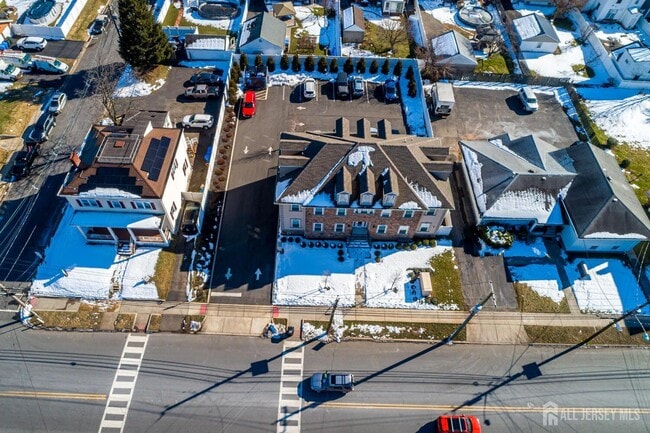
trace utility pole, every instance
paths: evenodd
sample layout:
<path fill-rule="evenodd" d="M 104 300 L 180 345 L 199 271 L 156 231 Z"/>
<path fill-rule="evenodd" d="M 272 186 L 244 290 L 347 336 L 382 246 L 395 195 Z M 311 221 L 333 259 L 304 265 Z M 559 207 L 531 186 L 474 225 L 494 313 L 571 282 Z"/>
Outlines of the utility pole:
<path fill-rule="evenodd" d="M 462 331 L 470 321 L 483 307 L 494 295 L 493 289 L 482 301 L 477 304 L 471 309 L 469 314 L 467 318 L 446 338 L 445 342 L 449 345 L 453 345 L 453 340 L 458 334 L 458 333 Z"/>
<path fill-rule="evenodd" d="M 4 285 L 0 284 L 0 289 L 2 289 L 5 293 L 7 295 L 11 296 L 13 300 L 17 302 L 21 307 L 27 311 L 32 315 L 42 324 L 44 324 L 43 320 L 36 312 L 31 310 L 30 306 L 24 302 L 14 294 L 9 292 L 7 288 Z"/>
<path fill-rule="evenodd" d="M 334 318 L 339 301 L 339 297 L 337 297 L 332 308 L 332 312 L 331 313 L 326 335 L 328 335 L 329 336 L 332 332 L 332 327 Z"/>

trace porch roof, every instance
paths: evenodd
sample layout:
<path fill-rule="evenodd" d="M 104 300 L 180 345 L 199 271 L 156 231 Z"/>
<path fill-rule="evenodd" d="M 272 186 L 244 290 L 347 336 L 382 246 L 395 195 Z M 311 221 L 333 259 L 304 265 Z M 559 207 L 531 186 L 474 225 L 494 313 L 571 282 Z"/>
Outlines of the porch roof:
<path fill-rule="evenodd" d="M 69 225 L 85 227 L 102 227 L 123 228 L 146 229 L 159 229 L 162 221 L 161 215 L 153 215 L 148 213 L 116 212 L 84 211 L 76 211 Z"/>

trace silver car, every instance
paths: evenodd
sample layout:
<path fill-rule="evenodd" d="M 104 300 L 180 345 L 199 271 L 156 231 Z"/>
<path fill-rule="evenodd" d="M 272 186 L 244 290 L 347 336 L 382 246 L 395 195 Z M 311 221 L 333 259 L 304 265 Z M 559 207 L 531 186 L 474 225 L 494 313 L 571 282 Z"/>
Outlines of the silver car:
<path fill-rule="evenodd" d="M 41 51 L 45 48 L 47 44 L 47 40 L 41 37 L 26 37 L 19 39 L 16 43 L 17 47 L 22 50 L 26 50 Z"/>
<path fill-rule="evenodd" d="M 326 371 L 313 374 L 310 381 L 311 390 L 318 393 L 327 391 L 347 393 L 354 390 L 354 375 L 347 373 L 330 373 Z"/>
<path fill-rule="evenodd" d="M 67 96 L 64 92 L 57 91 L 51 97 L 48 104 L 47 109 L 50 113 L 57 114 L 61 112 L 65 106 L 67 102 Z"/>

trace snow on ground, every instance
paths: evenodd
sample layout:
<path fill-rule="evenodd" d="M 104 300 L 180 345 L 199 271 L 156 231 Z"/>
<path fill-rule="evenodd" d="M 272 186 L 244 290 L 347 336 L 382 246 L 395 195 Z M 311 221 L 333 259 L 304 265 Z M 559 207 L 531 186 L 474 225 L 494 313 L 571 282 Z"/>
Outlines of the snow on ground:
<path fill-rule="evenodd" d="M 523 241 L 515 240 L 510 248 L 493 248 L 487 245 L 482 240 L 481 243 L 482 247 L 478 253 L 482 256 L 490 255 L 491 256 L 503 254 L 506 257 L 526 257 L 535 258 L 533 257 L 541 258 L 548 257 L 548 254 L 542 238 L 538 237 L 533 242 L 529 243 Z"/>
<path fill-rule="evenodd" d="M 14 82 L 6 81 L 0 81 L 0 93 L 4 93 L 6 91 L 14 85 Z M 2 95 L 0 95 L 0 100 L 2 97 Z"/>
<path fill-rule="evenodd" d="M 344 43 L 341 49 L 341 56 L 364 57 L 372 57 L 376 55 L 370 51 L 358 49 L 356 43 Z"/>
<path fill-rule="evenodd" d="M 328 242 L 329 247 L 302 248 L 298 243 L 286 242 L 282 244 L 283 252 L 276 255 L 276 281 L 273 293 L 273 305 L 312 305 L 331 306 L 338 297 L 340 306 L 353 306 L 355 302 L 355 289 L 357 284 L 361 287 L 365 286 L 366 305 L 370 307 L 431 309 L 458 309 L 456 305 L 438 306 L 422 302 L 419 288 L 416 283 L 414 290 L 408 283 L 407 268 L 429 267 L 429 259 L 437 254 L 447 251 L 449 247 L 422 248 L 412 251 L 381 250 L 383 258 L 379 264 L 374 261 L 374 255 L 355 268 L 355 262 L 361 259 L 350 258 L 347 251 L 343 262 L 338 261 L 338 242 Z"/>
<path fill-rule="evenodd" d="M 627 45 L 636 41 L 643 41 L 646 45 L 650 45 L 650 36 L 638 27 L 635 27 L 631 29 L 624 29 L 621 25 L 614 23 L 596 23 L 591 25 L 595 28 L 594 32 L 599 39 L 603 41 L 616 40 L 621 45 Z"/>
<path fill-rule="evenodd" d="M 242 16 L 241 12 L 235 19 L 225 19 L 213 20 L 202 18 L 198 13 L 198 11 L 194 10 L 190 11 L 190 8 L 184 8 L 183 17 L 189 22 L 193 24 L 204 26 L 208 26 L 220 29 L 229 30 L 231 29 L 236 32 L 238 31 L 242 20 Z"/>
<path fill-rule="evenodd" d="M 149 84 L 140 80 L 133 72 L 133 70 L 130 65 L 127 65 L 118 82 L 113 95 L 118 98 L 123 97 L 134 97 L 145 96 L 150 94 L 164 85 L 165 81 L 164 79 L 158 79 L 154 85 Z"/>
<path fill-rule="evenodd" d="M 307 31 L 311 36 L 320 36 L 323 29 L 327 27 L 327 18 L 324 16 L 317 16 L 313 14 L 311 8 L 306 6 L 294 6 L 296 13 L 295 18 L 300 22 L 301 26 L 301 30 Z"/>
<path fill-rule="evenodd" d="M 422 0 L 418 2 L 420 6 L 425 12 L 444 24 L 450 24 L 469 31 L 474 31 L 474 29 L 464 24 L 457 19 L 458 14 L 457 13 L 458 10 L 455 3 L 449 3 L 445 5 L 441 0 Z M 426 35 L 430 38 L 436 35 Z"/>
<path fill-rule="evenodd" d="M 12 6 L 16 7 L 17 11 L 17 15 L 20 16 L 36 1 L 34 0 L 6 0 L 6 2 L 5 2 L 7 6 Z"/>
<path fill-rule="evenodd" d="M 584 98 L 591 116 L 595 123 L 610 136 L 614 137 L 621 141 L 634 145 L 650 149 L 650 95 L 641 93 L 636 89 L 594 88 L 577 88 L 578 93 Z"/>
<path fill-rule="evenodd" d="M 611 314 L 623 314 L 646 302 L 646 299 L 633 272 L 619 259 L 581 259 L 568 264 L 565 269 L 569 278 L 573 283 L 573 289 L 580 309 L 585 312 L 599 312 Z M 588 269 L 588 277 L 582 280 L 577 267 L 580 262 L 584 262 Z M 643 314 L 650 314 L 650 307 L 643 308 Z"/>
<path fill-rule="evenodd" d="M 520 282 L 526 284 L 539 294 L 550 298 L 557 303 L 560 303 L 564 297 L 562 290 L 562 286 L 556 266 L 552 264 L 532 264 L 524 266 L 509 266 L 513 281 Z"/>
<path fill-rule="evenodd" d="M 76 227 L 70 225 L 73 214 L 72 208 L 67 207 L 58 228 L 45 252 L 45 259 L 38 267 L 30 294 L 38 296 L 63 297 L 91 299 L 107 299 L 114 274 L 123 287 L 121 298 L 136 299 L 159 299 L 155 287 L 146 281 L 153 275 L 159 249 L 149 248 L 138 248 L 133 256 L 128 259 L 116 255 L 116 247 L 112 245 L 88 245 Z"/>
<path fill-rule="evenodd" d="M 365 20 L 370 22 L 375 25 L 389 29 L 394 29 L 396 25 L 400 23 L 399 18 L 397 17 L 388 17 L 383 14 L 380 7 L 372 6 L 362 6 L 363 11 Z"/>

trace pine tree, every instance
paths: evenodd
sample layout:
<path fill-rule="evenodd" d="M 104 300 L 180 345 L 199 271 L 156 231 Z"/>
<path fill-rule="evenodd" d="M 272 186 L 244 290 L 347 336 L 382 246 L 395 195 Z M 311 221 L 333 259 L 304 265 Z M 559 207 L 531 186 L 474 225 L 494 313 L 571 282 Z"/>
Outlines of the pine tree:
<path fill-rule="evenodd" d="M 414 72 L 413 67 L 414 66 L 410 65 L 405 76 L 406 79 L 411 80 L 414 78 Z"/>
<path fill-rule="evenodd" d="M 274 72 L 276 67 L 275 64 L 274 58 L 271 56 L 269 56 L 267 60 L 267 67 L 269 72 Z"/>
<path fill-rule="evenodd" d="M 148 7 L 148 3 L 144 0 L 119 0 L 118 5 L 120 17 L 121 31 L 119 39 L 119 52 L 123 59 L 139 71 L 146 71 L 151 69 L 156 65 L 169 60 L 173 53 L 172 48 L 163 32 L 160 24 L 156 23 Z"/>
<path fill-rule="evenodd" d="M 263 59 L 261 54 L 257 54 L 257 55 L 255 58 L 255 63 L 254 63 L 256 67 L 259 67 L 263 65 Z"/>
<path fill-rule="evenodd" d="M 357 63 L 356 69 L 357 67 L 357 72 L 362 74 L 366 72 L 366 68 L 365 59 L 363 58 L 361 58 Z"/>
<path fill-rule="evenodd" d="M 372 74 L 376 74 L 379 69 L 379 67 L 378 63 L 376 59 L 374 59 L 371 63 L 369 70 L 370 73 Z"/>
<path fill-rule="evenodd" d="M 411 97 L 415 97 L 417 94 L 417 86 L 415 80 L 412 78 L 408 83 L 408 95 Z"/>
<path fill-rule="evenodd" d="M 336 58 L 333 58 L 330 63 L 329 69 L 331 73 L 337 73 L 339 68 L 338 67 L 338 63 Z"/>
<path fill-rule="evenodd" d="M 231 77 L 235 82 L 239 82 L 239 79 L 241 75 L 241 69 L 239 63 L 235 61 L 232 65 L 231 70 Z"/>
<path fill-rule="evenodd" d="M 292 61 L 292 71 L 295 72 L 300 72 L 301 68 L 301 64 L 300 59 L 298 54 L 294 54 Z"/>
<path fill-rule="evenodd" d="M 347 74 L 351 74 L 354 70 L 354 65 L 351 58 L 349 56 L 344 64 L 343 69 Z"/>
<path fill-rule="evenodd" d="M 286 70 L 289 68 L 289 61 L 288 56 L 286 53 L 282 55 L 280 62 L 280 66 L 281 70 L 285 71 Z"/>
<path fill-rule="evenodd" d="M 403 65 L 401 60 L 398 60 L 394 68 L 393 73 L 395 76 L 400 77 L 402 72 Z"/>
<path fill-rule="evenodd" d="M 307 72 L 313 72 L 315 68 L 315 64 L 313 55 L 309 55 L 305 60 L 305 62 L 304 67 Z"/>
<path fill-rule="evenodd" d="M 246 54 L 241 52 L 239 61 L 241 68 L 241 69 L 245 71 L 248 67 L 248 59 Z"/>
<path fill-rule="evenodd" d="M 388 58 L 387 60 L 386 58 L 382 66 L 381 73 L 385 75 L 387 75 L 390 71 L 390 66 Z"/>
<path fill-rule="evenodd" d="M 327 71 L 327 61 L 325 57 L 320 57 L 319 61 L 318 62 L 318 71 L 321 73 L 326 73 Z"/>

